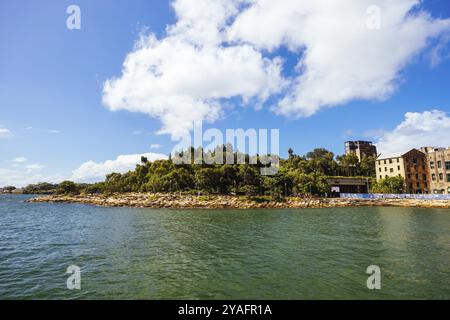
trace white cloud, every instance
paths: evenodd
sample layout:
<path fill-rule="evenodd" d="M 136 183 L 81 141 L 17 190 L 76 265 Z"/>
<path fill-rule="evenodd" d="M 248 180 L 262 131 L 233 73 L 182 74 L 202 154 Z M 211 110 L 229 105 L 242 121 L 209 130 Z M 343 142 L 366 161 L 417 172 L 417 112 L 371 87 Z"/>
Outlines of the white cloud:
<path fill-rule="evenodd" d="M 63 176 L 57 174 L 49 175 L 34 172 L 34 170 L 26 169 L 28 170 L 20 169 L 4 169 L 0 168 L 0 187 L 3 186 L 12 185 L 18 187 L 23 187 L 29 184 L 32 184 L 42 182 L 58 183 L 65 179 Z"/>
<path fill-rule="evenodd" d="M 61 131 L 59 130 L 49 130 L 50 133 L 57 134 L 61 133 Z"/>
<path fill-rule="evenodd" d="M 90 182 L 103 181 L 106 175 L 113 172 L 124 173 L 134 169 L 136 164 L 140 163 L 142 155 L 143 156 L 147 157 L 149 161 L 154 161 L 160 159 L 167 159 L 167 156 L 163 154 L 151 153 L 147 153 L 143 154 L 139 154 L 123 155 L 118 156 L 115 160 L 108 160 L 101 163 L 97 163 L 93 161 L 89 161 L 84 163 L 77 169 L 73 171 L 72 175 L 71 180 L 79 182 Z"/>
<path fill-rule="evenodd" d="M 300 52 L 295 76 L 286 96 L 278 104 L 274 111 L 283 115 L 310 116 L 323 107 L 335 106 L 357 99 L 385 99 L 395 91 L 399 84 L 400 73 L 416 54 L 426 47 L 427 41 L 450 30 L 450 20 L 432 19 L 429 14 L 418 7 L 419 0 L 358 0 L 336 1 L 320 0 L 316 1 L 304 0 L 281 1 L 260 0 L 246 10 L 238 17 L 229 31 L 229 37 L 270 50 L 277 49 L 281 44 L 296 52 Z M 377 5 L 380 9 L 381 26 L 380 30 L 367 28 L 368 16 L 365 11 L 372 5 Z"/>
<path fill-rule="evenodd" d="M 28 161 L 29 160 L 25 157 L 18 157 L 14 159 L 13 162 L 18 163 L 23 163 Z"/>
<path fill-rule="evenodd" d="M 25 168 L 31 170 L 39 170 L 44 168 L 46 166 L 39 164 L 29 164 L 31 165 L 26 165 Z"/>
<path fill-rule="evenodd" d="M 158 144 L 151 144 L 150 147 L 152 149 L 158 149 L 162 147 L 162 145 Z"/>
<path fill-rule="evenodd" d="M 231 14 L 236 13 L 236 1 L 223 0 L 217 1 L 204 0 L 194 1 L 181 0 L 173 2 L 178 19 L 177 24 L 169 27 L 165 38 L 157 39 L 153 34 L 141 36 L 132 52 L 128 54 L 123 66 L 122 75 L 118 78 L 105 81 L 103 92 L 103 102 L 111 110 L 125 110 L 145 113 L 160 120 L 163 126 L 159 132 L 179 136 L 191 130 L 193 122 L 201 120 L 212 122 L 220 118 L 222 111 L 221 104 L 226 100 L 237 97 L 242 99 L 244 104 L 252 100 L 257 104 L 261 104 L 273 93 L 278 91 L 283 83 L 281 76 L 281 62 L 279 58 L 272 59 L 264 58 L 262 53 L 249 45 L 224 46 L 222 30 Z"/>
<path fill-rule="evenodd" d="M 379 153 L 385 154 L 401 152 L 405 152 L 413 148 L 419 148 L 423 146 L 450 147 L 450 117 L 444 111 L 436 110 L 421 112 L 409 112 L 405 114 L 405 119 L 392 131 L 382 133 L 376 145 Z"/>
<path fill-rule="evenodd" d="M 5 128 L 2 128 L 0 125 L 0 139 L 4 138 L 8 138 L 12 135 L 10 130 Z"/>
<path fill-rule="evenodd" d="M 222 105 L 229 104 L 231 98 L 241 98 L 244 104 L 252 104 L 259 107 L 270 97 L 275 97 L 274 112 L 287 116 L 310 116 L 322 108 L 339 105 L 357 99 L 375 100 L 388 98 L 397 88 L 401 80 L 401 72 L 412 59 L 425 49 L 430 39 L 438 39 L 440 47 L 432 52 L 433 62 L 438 60 L 436 53 L 441 52 L 448 39 L 444 37 L 450 29 L 450 19 L 434 19 L 418 5 L 419 0 L 354 0 L 340 1 L 318 0 L 287 0 L 283 1 L 263 0 L 174 0 L 173 5 L 177 19 L 177 23 L 168 27 L 166 36 L 158 39 L 154 34 L 142 35 L 135 47 L 126 57 L 121 76 L 106 81 L 103 90 L 103 102 L 111 110 L 125 110 L 145 113 L 160 120 L 163 126 L 159 132 L 179 136 L 192 128 L 192 122 L 198 120 L 213 122 L 220 118 L 223 112 Z M 296 70 L 288 70 L 290 75 L 284 79 L 281 74 L 283 62 L 277 55 L 277 49 L 286 47 L 297 59 Z M 367 29 L 367 7 L 377 4 L 381 9 L 381 30 Z"/>

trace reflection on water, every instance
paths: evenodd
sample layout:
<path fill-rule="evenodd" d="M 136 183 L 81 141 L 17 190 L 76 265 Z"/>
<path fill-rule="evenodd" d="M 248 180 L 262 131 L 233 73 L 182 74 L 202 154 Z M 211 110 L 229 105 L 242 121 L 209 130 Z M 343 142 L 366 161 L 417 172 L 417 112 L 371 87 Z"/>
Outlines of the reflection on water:
<path fill-rule="evenodd" d="M 305 299 L 315 298 L 330 299 L 450 298 L 450 210 L 400 208 L 349 208 L 294 210 L 188 210 L 107 208 L 67 204 L 24 204 L 25 196 L 0 196 L 0 298 L 58 298 L 69 299 L 86 298 L 165 299 L 176 298 L 205 299 Z M 371 291 L 366 288 L 366 267 L 374 264 L 380 266 L 382 271 L 382 290 Z M 81 266 L 81 291 L 66 290 L 66 267 L 73 264 Z"/>

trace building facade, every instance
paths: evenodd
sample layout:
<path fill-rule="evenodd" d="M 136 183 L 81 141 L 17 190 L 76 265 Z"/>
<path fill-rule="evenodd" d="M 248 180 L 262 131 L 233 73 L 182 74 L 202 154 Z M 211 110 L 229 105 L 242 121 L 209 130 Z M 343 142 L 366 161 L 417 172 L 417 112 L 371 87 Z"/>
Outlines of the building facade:
<path fill-rule="evenodd" d="M 425 147 L 420 149 L 426 153 L 427 159 L 427 164 L 429 171 L 430 175 L 429 180 L 430 188 L 430 192 L 434 194 L 450 194 L 450 147 L 446 149 L 444 148 L 437 148 Z"/>
<path fill-rule="evenodd" d="M 346 141 L 345 144 L 345 154 L 349 154 L 352 153 L 356 154 L 360 162 L 364 157 L 373 156 L 375 159 L 377 156 L 377 151 L 376 146 L 371 143 L 373 142 L 367 141 Z"/>
<path fill-rule="evenodd" d="M 428 164 L 427 157 L 424 153 L 416 149 L 413 149 L 405 153 L 387 155 L 378 157 L 375 163 L 376 165 L 376 169 L 377 181 L 389 177 L 401 177 L 405 180 L 404 189 L 404 193 L 417 194 L 430 193 Z"/>

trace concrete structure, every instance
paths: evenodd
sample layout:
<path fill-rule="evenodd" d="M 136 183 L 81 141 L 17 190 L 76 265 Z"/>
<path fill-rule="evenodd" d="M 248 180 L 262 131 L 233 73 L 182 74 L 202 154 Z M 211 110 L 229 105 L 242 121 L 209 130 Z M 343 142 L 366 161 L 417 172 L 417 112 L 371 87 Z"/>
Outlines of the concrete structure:
<path fill-rule="evenodd" d="M 377 151 L 376 146 L 371 143 L 373 142 L 367 141 L 346 141 L 345 144 L 345 154 L 355 153 L 358 158 L 360 162 L 361 161 L 363 157 L 373 156 L 375 159 L 377 156 Z"/>
<path fill-rule="evenodd" d="M 342 193 L 368 193 L 370 180 L 366 178 L 340 177 L 335 178 L 331 177 L 327 179 L 327 181 L 331 188 L 331 196 L 338 196 Z"/>
<path fill-rule="evenodd" d="M 430 192 L 434 194 L 450 194 L 450 147 L 446 149 L 444 148 L 424 147 L 420 150 L 426 153 L 427 159 L 427 164 L 429 172 L 429 176 Z"/>
<path fill-rule="evenodd" d="M 389 177 L 401 177 L 405 180 L 404 191 L 406 193 L 416 194 L 418 193 L 430 193 L 429 182 L 429 177 L 426 154 L 416 149 L 413 149 L 405 153 L 382 155 L 376 159 L 376 171 L 377 181 Z"/>

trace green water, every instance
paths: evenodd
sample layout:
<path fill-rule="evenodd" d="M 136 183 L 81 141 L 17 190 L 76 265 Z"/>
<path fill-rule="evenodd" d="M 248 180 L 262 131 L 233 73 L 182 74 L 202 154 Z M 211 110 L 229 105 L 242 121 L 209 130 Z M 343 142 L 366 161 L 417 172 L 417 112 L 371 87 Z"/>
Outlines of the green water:
<path fill-rule="evenodd" d="M 1 196 L 0 197 L 0 298 L 7 299 L 274 299 L 432 299 L 450 299 L 450 210 L 403 208 L 348 208 L 293 210 L 187 210 L 108 208 L 71 204 L 31 204 L 22 202 L 27 196 Z M 81 290 L 67 290 L 66 285 L 66 268 L 70 265 L 81 266 Z M 378 265 L 381 269 L 381 290 L 368 290 L 366 268 L 370 265 Z"/>

